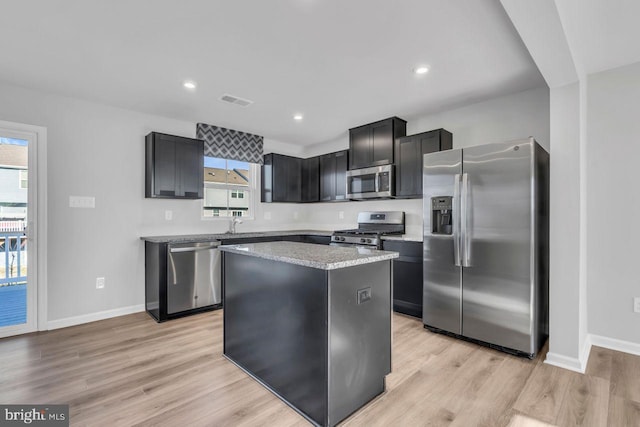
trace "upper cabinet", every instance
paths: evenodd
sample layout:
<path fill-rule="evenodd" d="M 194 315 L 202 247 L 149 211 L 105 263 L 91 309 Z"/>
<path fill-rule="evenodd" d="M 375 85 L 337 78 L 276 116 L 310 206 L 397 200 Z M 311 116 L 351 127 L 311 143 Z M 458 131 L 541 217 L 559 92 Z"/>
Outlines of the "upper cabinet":
<path fill-rule="evenodd" d="M 264 163 L 262 169 L 262 182 L 261 201 L 269 203 L 272 202 L 301 202 L 301 191 L 302 159 L 273 153 L 264 155 Z"/>
<path fill-rule="evenodd" d="M 345 150 L 324 155 L 319 156 L 320 163 L 319 167 L 320 173 L 320 201 L 341 201 L 346 200 L 346 173 L 348 165 L 348 151 Z"/>
<path fill-rule="evenodd" d="M 452 148 L 452 134 L 444 129 L 435 130 L 409 136 L 401 137 L 396 140 L 395 150 L 396 172 L 395 178 L 396 186 L 395 193 L 396 197 L 411 198 L 422 197 L 422 172 L 423 154 L 450 149 Z"/>
<path fill-rule="evenodd" d="M 349 169 L 357 169 L 394 163 L 394 143 L 395 139 L 406 135 L 406 121 L 397 117 L 393 117 L 384 120 L 350 129 L 349 132 Z"/>
<path fill-rule="evenodd" d="M 319 157 L 310 157 L 312 158 L 302 159 L 302 191 L 301 202 L 316 202 L 320 201 L 320 186 Z"/>
<path fill-rule="evenodd" d="M 167 198 L 202 199 L 204 186 L 204 141 L 195 139 L 152 132 L 146 136 L 146 167 L 145 198 Z"/>

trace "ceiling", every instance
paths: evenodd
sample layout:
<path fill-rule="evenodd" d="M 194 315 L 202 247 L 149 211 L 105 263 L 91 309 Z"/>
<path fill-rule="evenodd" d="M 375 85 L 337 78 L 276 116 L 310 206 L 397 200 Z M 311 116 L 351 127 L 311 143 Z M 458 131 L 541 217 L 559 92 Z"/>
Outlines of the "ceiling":
<path fill-rule="evenodd" d="M 27 0 L 2 2 L 0 18 L 0 81 L 152 114 L 194 122 L 202 122 L 253 133 L 283 142 L 306 145 L 328 141 L 344 135 L 348 128 L 396 115 L 406 119 L 544 85 L 543 79 L 498 0 L 477 1 L 407 0 L 396 2 L 385 0 L 237 0 L 233 1 L 175 0 Z M 226 93 L 255 101 L 247 108 L 218 101 Z M 428 74 L 417 77 L 411 70 L 421 63 L 430 67 Z M 194 92 L 182 88 L 185 79 L 198 82 Z M 303 112 L 304 120 L 294 122 L 292 115 Z"/>
<path fill-rule="evenodd" d="M 634 63 L 640 62 L 640 26 L 637 21 L 640 16 L 640 2 L 636 0 L 555 0 L 565 33 L 577 67 L 582 74 L 586 75 L 603 71 Z"/>

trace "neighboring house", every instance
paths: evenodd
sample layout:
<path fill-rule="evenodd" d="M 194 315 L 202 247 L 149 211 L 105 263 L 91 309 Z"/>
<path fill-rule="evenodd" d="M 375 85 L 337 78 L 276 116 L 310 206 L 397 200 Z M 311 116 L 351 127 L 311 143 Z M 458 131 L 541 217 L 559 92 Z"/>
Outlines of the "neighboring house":
<path fill-rule="evenodd" d="M 242 216 L 249 210 L 249 171 L 236 169 L 230 170 L 219 168 L 212 168 L 204 167 L 204 174 L 205 187 L 204 196 L 204 206 L 206 213 L 210 212 L 210 216 Z"/>
<path fill-rule="evenodd" d="M 28 166 L 27 159 L 27 146 L 8 144 L 0 144 L 0 220 L 15 219 L 25 219 L 27 206 L 27 170 Z"/>

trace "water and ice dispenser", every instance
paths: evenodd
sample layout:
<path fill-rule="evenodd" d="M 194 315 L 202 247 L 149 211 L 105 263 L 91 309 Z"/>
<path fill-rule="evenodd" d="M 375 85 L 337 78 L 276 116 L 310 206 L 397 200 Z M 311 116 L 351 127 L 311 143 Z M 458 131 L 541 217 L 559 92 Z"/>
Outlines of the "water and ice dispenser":
<path fill-rule="evenodd" d="M 452 203 L 453 197 L 448 196 L 431 197 L 432 213 L 431 217 L 432 221 L 432 234 L 452 235 Z"/>

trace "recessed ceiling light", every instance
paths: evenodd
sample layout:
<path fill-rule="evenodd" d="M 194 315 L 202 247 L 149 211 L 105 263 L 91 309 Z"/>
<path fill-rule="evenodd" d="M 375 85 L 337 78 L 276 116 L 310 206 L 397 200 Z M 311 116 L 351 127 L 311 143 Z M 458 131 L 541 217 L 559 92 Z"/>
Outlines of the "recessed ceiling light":
<path fill-rule="evenodd" d="M 293 117 L 293 119 L 297 121 L 301 121 L 303 119 L 303 115 L 301 114 L 295 114 Z"/>
<path fill-rule="evenodd" d="M 422 75 L 427 73 L 429 70 L 430 69 L 426 66 L 419 66 L 415 68 L 414 69 L 414 73 L 418 75 Z"/>
<path fill-rule="evenodd" d="M 196 83 L 192 81 L 185 81 L 183 84 L 184 87 L 188 89 L 192 90 L 196 88 Z"/>

